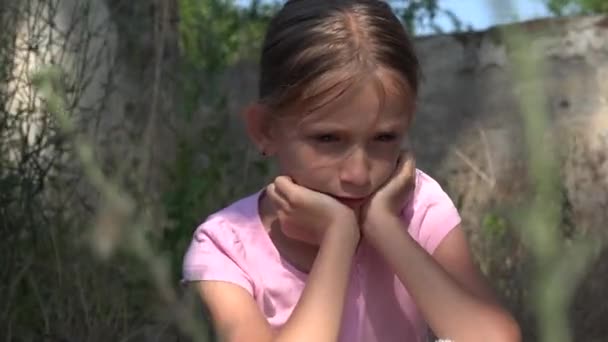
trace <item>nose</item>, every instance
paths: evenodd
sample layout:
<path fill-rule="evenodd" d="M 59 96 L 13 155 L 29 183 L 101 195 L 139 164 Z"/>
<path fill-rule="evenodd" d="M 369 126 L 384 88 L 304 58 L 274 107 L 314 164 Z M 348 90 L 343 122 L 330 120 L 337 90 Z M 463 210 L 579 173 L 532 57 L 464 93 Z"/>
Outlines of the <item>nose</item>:
<path fill-rule="evenodd" d="M 340 180 L 346 190 L 350 190 L 354 192 L 361 193 L 366 191 L 370 184 L 370 165 L 366 154 L 363 149 L 357 149 L 349 155 L 346 158 L 342 163 L 340 170 Z"/>

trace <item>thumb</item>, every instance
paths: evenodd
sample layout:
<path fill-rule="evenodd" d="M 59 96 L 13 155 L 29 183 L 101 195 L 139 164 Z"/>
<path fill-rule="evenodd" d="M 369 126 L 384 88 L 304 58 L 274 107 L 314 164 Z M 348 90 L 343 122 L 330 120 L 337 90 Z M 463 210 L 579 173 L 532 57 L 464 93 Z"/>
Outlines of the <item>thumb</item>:
<path fill-rule="evenodd" d="M 409 150 L 403 150 L 400 154 L 397 169 L 397 176 L 401 182 L 406 183 L 413 183 L 415 177 L 416 167 L 415 158 L 413 153 Z"/>

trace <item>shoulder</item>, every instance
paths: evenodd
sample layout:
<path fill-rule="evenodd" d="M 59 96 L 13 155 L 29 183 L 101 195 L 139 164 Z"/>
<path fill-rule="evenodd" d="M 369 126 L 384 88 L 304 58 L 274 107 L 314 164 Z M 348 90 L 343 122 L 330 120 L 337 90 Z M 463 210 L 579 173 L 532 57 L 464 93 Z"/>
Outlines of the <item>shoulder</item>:
<path fill-rule="evenodd" d="M 257 210 L 257 203 L 260 192 L 256 192 L 240 199 L 217 211 L 208 216 L 195 230 L 195 237 L 202 234 L 222 238 L 227 238 L 229 237 L 236 238 L 240 235 L 246 234 L 259 223 L 259 216 Z"/>
<path fill-rule="evenodd" d="M 255 225 L 258 219 L 257 212 L 257 194 L 253 194 L 235 202 L 209 216 L 195 230 L 183 260 L 183 281 L 211 280 L 229 282 L 236 284 L 246 289 L 249 293 L 253 293 L 253 283 L 247 271 L 245 247 L 249 233 Z"/>
<path fill-rule="evenodd" d="M 416 171 L 416 186 L 413 196 L 404 209 L 403 215 L 408 223 L 410 233 L 418 242 L 422 246 L 431 254 L 448 233 L 459 225 L 461 219 L 457 209 L 450 197 L 439 183 L 429 175 L 418 169 Z"/>
<path fill-rule="evenodd" d="M 257 200 L 259 195 L 257 193 L 243 198 L 210 215 L 195 229 L 189 246 L 186 252 L 184 264 L 189 265 L 199 265 L 208 264 L 222 260 L 226 261 L 226 258 L 239 265 L 244 264 L 245 252 L 245 245 L 251 241 L 251 236 L 256 232 L 260 230 L 259 225 L 259 217 L 257 213 Z"/>
<path fill-rule="evenodd" d="M 439 182 L 423 171 L 419 169 L 416 169 L 416 183 L 414 200 L 419 206 L 426 207 L 444 203 L 452 204 L 452 201 Z"/>

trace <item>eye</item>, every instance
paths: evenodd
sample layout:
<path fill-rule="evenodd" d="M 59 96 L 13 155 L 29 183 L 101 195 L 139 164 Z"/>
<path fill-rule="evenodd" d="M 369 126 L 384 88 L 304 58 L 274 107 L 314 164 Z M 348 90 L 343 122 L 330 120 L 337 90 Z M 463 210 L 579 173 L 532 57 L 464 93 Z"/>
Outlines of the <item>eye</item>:
<path fill-rule="evenodd" d="M 396 140 L 397 140 L 397 134 L 393 133 L 382 133 L 375 136 L 377 137 L 373 138 L 377 141 L 384 142 L 392 142 Z"/>
<path fill-rule="evenodd" d="M 319 134 L 312 136 L 312 139 L 320 143 L 328 143 L 335 142 L 339 140 L 339 138 L 337 135 L 333 134 Z"/>

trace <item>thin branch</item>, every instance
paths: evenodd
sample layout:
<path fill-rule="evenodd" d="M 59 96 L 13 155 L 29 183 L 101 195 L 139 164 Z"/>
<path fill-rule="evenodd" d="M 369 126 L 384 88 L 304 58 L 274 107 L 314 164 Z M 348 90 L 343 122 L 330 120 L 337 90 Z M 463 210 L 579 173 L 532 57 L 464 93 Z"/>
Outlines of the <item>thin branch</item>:
<path fill-rule="evenodd" d="M 471 168 L 476 175 L 477 175 L 483 180 L 492 188 L 494 187 L 495 183 L 490 176 L 489 176 L 477 166 L 475 164 L 472 160 L 468 157 L 459 149 L 455 147 L 454 146 L 453 150 L 455 154 Z"/>
<path fill-rule="evenodd" d="M 492 187 L 494 187 L 496 182 L 496 178 L 492 158 L 490 154 L 490 148 L 485 131 L 481 125 L 482 124 L 478 124 L 478 129 L 480 133 L 480 138 L 484 147 L 484 149 L 488 170 L 490 179 L 492 180 Z"/>

